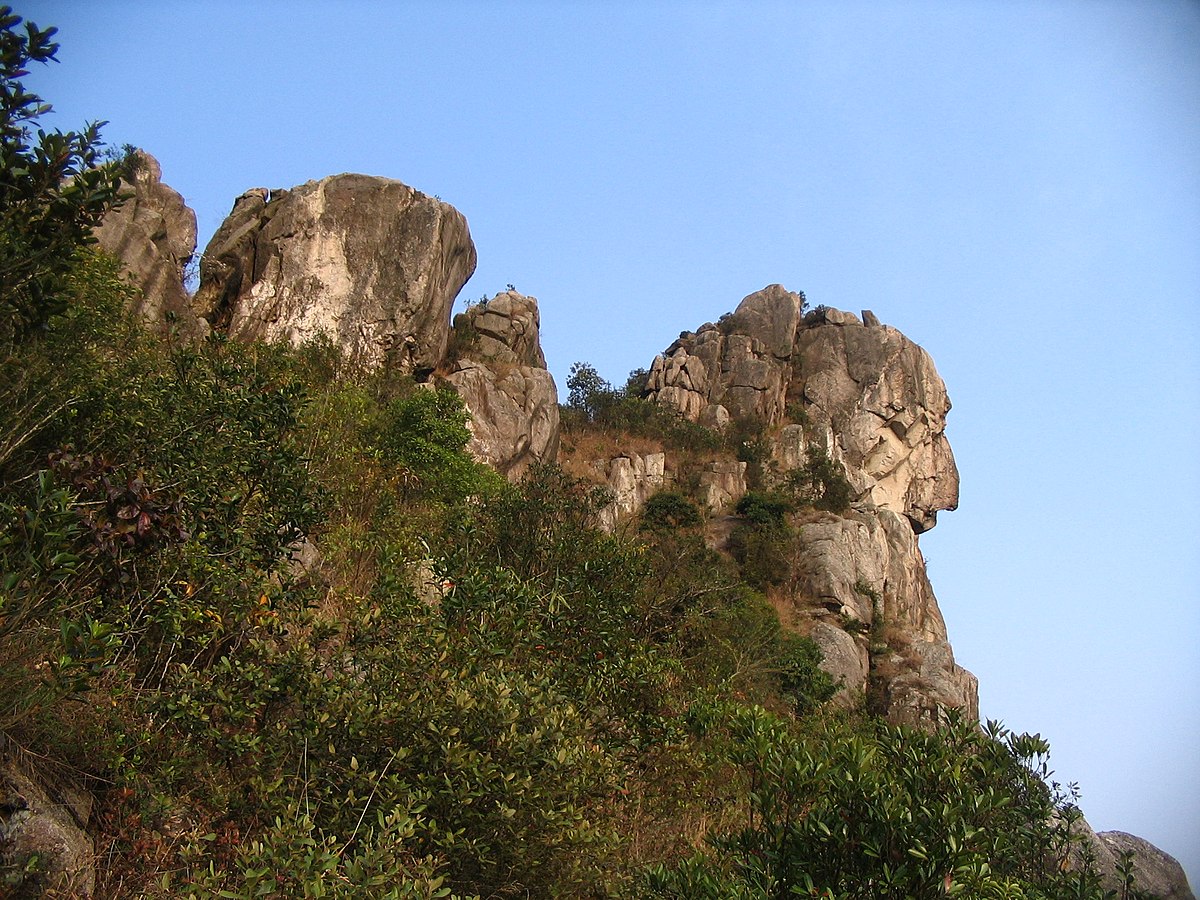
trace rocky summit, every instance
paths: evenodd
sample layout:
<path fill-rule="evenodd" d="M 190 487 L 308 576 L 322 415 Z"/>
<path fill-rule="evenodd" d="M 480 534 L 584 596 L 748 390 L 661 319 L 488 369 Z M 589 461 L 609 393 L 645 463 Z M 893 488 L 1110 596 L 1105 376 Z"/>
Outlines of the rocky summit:
<path fill-rule="evenodd" d="M 798 627 L 818 642 L 828 670 L 842 681 L 842 701 L 851 705 L 870 692 L 875 707 L 896 722 L 934 721 L 948 708 L 978 718 L 976 678 L 956 664 L 938 604 L 928 579 L 917 536 L 935 525 L 937 512 L 958 506 L 958 474 L 944 428 L 951 401 L 929 355 L 897 330 L 880 324 L 876 317 L 820 308 L 805 313 L 805 297 L 774 284 L 745 297 L 732 313 L 684 334 L 652 362 L 645 391 L 650 400 L 673 407 L 690 420 L 721 428 L 738 421 L 754 421 L 765 437 L 774 478 L 799 469 L 814 449 L 838 464 L 854 493 L 845 511 L 827 511 L 800 529 L 797 577 L 787 588 L 785 600 Z"/>

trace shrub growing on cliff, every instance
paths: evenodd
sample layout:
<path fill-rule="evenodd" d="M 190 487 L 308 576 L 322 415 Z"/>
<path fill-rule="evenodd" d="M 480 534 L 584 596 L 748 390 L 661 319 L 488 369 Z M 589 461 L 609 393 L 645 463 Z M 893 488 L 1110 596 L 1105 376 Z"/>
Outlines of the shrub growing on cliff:
<path fill-rule="evenodd" d="M 789 494 L 795 504 L 831 512 L 840 513 L 847 510 L 854 498 L 854 491 L 841 466 L 827 455 L 825 450 L 817 444 L 807 447 L 807 458 L 804 465 L 787 473 L 783 482 L 782 489 Z"/>
<path fill-rule="evenodd" d="M 473 461 L 464 451 L 471 435 L 467 425 L 469 416 L 459 395 L 449 387 L 436 390 L 416 389 L 389 402 L 382 411 L 375 429 L 375 442 L 386 459 L 406 469 L 416 480 L 421 491 L 431 498 L 453 502 L 498 486 L 499 480 L 494 470 Z"/>
<path fill-rule="evenodd" d="M 661 491 L 649 497 L 643 509 L 640 529 L 647 531 L 689 528 L 701 524 L 703 517 L 698 506 L 683 494 L 676 491 Z"/>
<path fill-rule="evenodd" d="M 759 590 L 765 590 L 768 586 L 782 583 L 787 577 L 789 564 L 787 552 L 794 535 L 786 520 L 792 506 L 786 497 L 775 492 L 751 491 L 739 499 L 736 510 L 742 519 L 730 535 L 730 551 L 739 564 L 743 579 Z"/>
<path fill-rule="evenodd" d="M 577 429 L 591 426 L 659 440 L 668 446 L 682 450 L 717 450 L 724 442 L 718 432 L 688 420 L 673 408 L 646 400 L 642 396 L 648 374 L 643 368 L 631 372 L 624 388 L 618 389 L 601 377 L 595 368 L 588 363 L 576 362 L 572 367 L 567 383 L 569 391 L 562 422 L 565 430 Z"/>

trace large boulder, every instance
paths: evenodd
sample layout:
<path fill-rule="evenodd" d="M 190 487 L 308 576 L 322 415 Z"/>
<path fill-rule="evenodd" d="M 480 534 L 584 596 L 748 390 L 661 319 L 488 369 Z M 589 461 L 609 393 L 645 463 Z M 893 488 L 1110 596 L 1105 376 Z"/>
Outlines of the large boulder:
<path fill-rule="evenodd" d="M 854 314 L 821 307 L 802 318 L 803 296 L 773 285 L 744 298 L 733 313 L 684 334 L 652 363 L 646 389 L 650 400 L 672 406 L 690 420 L 717 426 L 732 421 L 762 429 L 776 438 L 775 456 L 791 466 L 801 465 L 807 445 L 819 445 L 841 465 L 863 503 L 904 514 L 919 533 L 933 526 L 938 511 L 957 507 L 958 474 L 944 431 L 950 401 L 929 355 L 894 328 L 881 325 L 872 313 L 865 324 Z"/>
<path fill-rule="evenodd" d="M 476 254 L 465 219 L 455 208 L 392 179 L 346 173 L 307 183 L 286 192 L 257 189 L 244 193 L 203 254 L 196 312 L 234 338 L 282 340 L 297 344 L 324 335 L 333 340 L 353 363 L 371 367 L 386 365 L 401 373 L 425 376 L 440 364 L 446 351 L 452 302 L 475 268 Z"/>
<path fill-rule="evenodd" d="M 599 526 L 609 532 L 614 531 L 620 522 L 640 513 L 649 498 L 663 488 L 665 481 L 665 453 L 643 453 L 630 452 L 606 461 L 597 461 L 595 465 L 612 496 L 612 501 L 599 512 Z"/>
<path fill-rule="evenodd" d="M 824 667 L 842 680 L 841 701 L 852 706 L 868 692 L 875 709 L 898 723 L 919 724 L 937 720 L 944 709 L 958 709 L 971 718 L 978 718 L 977 682 L 973 675 L 956 664 L 947 636 L 946 628 L 911 527 L 900 515 L 886 509 L 872 513 L 820 514 L 799 526 L 789 594 L 800 627 L 808 630 L 825 655 Z"/>
<path fill-rule="evenodd" d="M 789 364 L 804 298 L 775 284 L 744 298 L 735 311 L 715 325 L 707 323 L 694 333 L 686 332 L 651 364 L 646 388 L 650 399 L 673 406 L 691 421 L 701 421 L 710 407 L 722 407 L 724 411 L 707 414 L 718 422 L 724 416 L 760 424 L 774 424 L 783 417 Z"/>
<path fill-rule="evenodd" d="M 1136 879 L 1136 888 L 1159 900 L 1195 900 L 1195 895 L 1190 886 L 1185 872 L 1177 860 L 1145 839 L 1120 831 L 1099 832 L 1098 839 L 1111 858 L 1111 863 L 1102 859 L 1102 864 L 1110 889 L 1119 890 L 1120 886 L 1116 863 L 1124 853 L 1132 854 L 1133 869 Z"/>
<path fill-rule="evenodd" d="M 555 382 L 546 367 L 539 336 L 540 318 L 536 299 L 509 290 L 486 302 L 474 305 L 455 318 L 452 356 L 442 365 L 450 371 L 441 379 L 460 394 L 471 417 L 469 451 L 478 459 L 491 465 L 511 479 L 518 479 L 535 463 L 554 460 L 559 442 L 559 410 Z"/>
<path fill-rule="evenodd" d="M 161 181 L 161 166 L 153 156 L 138 150 L 132 179 L 122 183 L 123 203 L 108 212 L 93 232 L 101 249 L 117 258 L 131 281 L 140 291 L 135 310 L 156 326 L 171 324 L 187 335 L 199 335 L 207 332 L 207 325 L 193 313 L 185 283 L 185 272 L 194 257 L 197 238 L 196 216 L 179 193 Z"/>

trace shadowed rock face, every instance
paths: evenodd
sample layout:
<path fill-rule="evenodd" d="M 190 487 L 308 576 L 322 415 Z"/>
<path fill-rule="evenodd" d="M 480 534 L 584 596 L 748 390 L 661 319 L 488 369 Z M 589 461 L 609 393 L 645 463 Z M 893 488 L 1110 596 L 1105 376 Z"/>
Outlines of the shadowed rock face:
<path fill-rule="evenodd" d="M 539 337 L 540 317 L 536 299 L 509 290 L 484 303 L 474 305 L 454 320 L 458 358 L 448 362 L 452 369 L 443 379 L 461 395 L 471 416 L 471 439 L 468 449 L 478 459 L 491 465 L 511 479 L 518 479 L 533 463 L 554 460 L 559 443 L 559 412 L 555 382 L 546 368 Z"/>
<path fill-rule="evenodd" d="M 271 194 L 259 188 L 242 195 L 204 253 L 195 308 L 202 317 L 234 338 L 290 341 L 297 344 L 325 333 L 356 363 L 368 366 L 386 365 L 402 373 L 429 373 L 441 362 L 447 344 L 451 306 L 460 289 L 475 269 L 476 255 L 464 217 L 454 208 L 396 181 L 363 175 L 337 175 Z"/>
<path fill-rule="evenodd" d="M 0 895 L 32 898 L 49 897 L 91 897 L 95 886 L 95 849 L 86 829 L 93 802 L 89 794 L 58 779 L 43 779 L 36 773 L 20 765 L 10 756 L 0 753 L 0 866 L 22 871 L 33 856 L 38 860 L 36 874 L 20 883 L 15 894 L 4 893 L 8 889 L 0 887 Z"/>
<path fill-rule="evenodd" d="M 174 323 L 185 335 L 204 335 L 209 328 L 191 310 L 190 299 L 184 285 L 184 271 L 192 259 L 196 248 L 197 228 L 195 213 L 185 204 L 181 194 L 161 182 L 161 168 L 156 158 L 138 150 L 138 167 L 131 183 L 123 183 L 124 202 L 109 212 L 93 232 L 101 249 L 117 258 L 121 262 L 133 284 L 141 290 L 141 299 L 134 310 L 156 325 L 165 325 L 169 314 Z"/>

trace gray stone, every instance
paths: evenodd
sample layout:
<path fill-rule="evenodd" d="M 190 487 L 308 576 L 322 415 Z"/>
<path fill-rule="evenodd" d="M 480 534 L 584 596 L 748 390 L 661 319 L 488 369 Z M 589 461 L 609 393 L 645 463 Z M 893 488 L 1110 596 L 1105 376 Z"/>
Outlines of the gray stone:
<path fill-rule="evenodd" d="M 516 481 L 535 463 L 554 460 L 559 442 L 559 411 L 556 385 L 546 366 L 540 343 L 540 317 L 536 299 L 507 291 L 485 303 L 475 305 L 456 318 L 454 330 L 458 359 L 446 361 L 453 368 L 443 379 L 460 394 L 471 417 L 469 451 L 478 459 L 489 464 Z"/>
<path fill-rule="evenodd" d="M 528 366 L 513 366 L 500 370 L 467 359 L 444 379 L 462 398 L 472 420 L 468 424 L 472 436 L 467 449 L 475 458 L 492 466 L 512 480 L 518 480 L 534 462 L 553 460 L 557 451 L 559 435 L 559 414 L 556 387 L 549 371 Z"/>
<path fill-rule="evenodd" d="M 821 667 L 833 677 L 839 689 L 833 700 L 840 706 L 851 708 L 857 706 L 864 696 L 869 675 L 869 655 L 863 641 L 857 639 L 835 624 L 822 620 L 818 620 L 812 623 L 809 636 L 821 651 L 823 657 Z"/>
<path fill-rule="evenodd" d="M 540 344 L 540 316 L 536 299 L 510 291 L 499 294 L 485 303 L 475 304 L 454 321 L 456 330 L 468 344 L 464 350 L 473 358 L 498 363 L 509 363 L 545 369 L 546 363 Z"/>
<path fill-rule="evenodd" d="M 447 344 L 451 306 L 459 290 L 475 269 L 476 256 L 465 218 L 454 208 L 396 181 L 363 175 L 337 175 L 265 196 L 260 188 L 243 195 L 204 253 L 196 309 L 233 338 L 281 340 L 297 344 L 324 334 L 333 340 L 353 363 L 368 366 L 387 365 L 402 373 L 430 373 L 441 363 Z"/>
<path fill-rule="evenodd" d="M 731 418 L 768 424 L 778 421 L 784 413 L 788 364 L 800 318 L 801 298 L 775 284 L 744 298 L 735 311 L 718 326 L 707 325 L 695 333 L 684 332 L 676 343 L 653 361 L 646 389 L 651 400 L 672 406 L 691 421 L 708 421 L 712 416 L 705 411 L 713 405 L 722 405 Z"/>
<path fill-rule="evenodd" d="M 1113 859 L 1112 872 L 1106 871 L 1110 889 L 1119 890 L 1120 884 L 1116 869 L 1116 860 L 1125 852 L 1132 852 L 1137 889 L 1148 893 L 1159 900 L 1195 900 L 1195 895 L 1190 886 L 1185 872 L 1177 860 L 1145 839 L 1118 830 L 1099 833 L 1098 838 Z"/>
<path fill-rule="evenodd" d="M 863 499 L 876 506 L 906 515 L 917 533 L 935 526 L 937 511 L 957 508 L 959 478 L 944 428 L 950 403 L 943 383 L 927 353 L 892 327 L 863 327 L 855 322 L 836 326 L 822 325 L 803 329 L 797 337 L 791 391 L 802 396 L 806 415 L 816 431 L 823 431 L 831 456 L 844 464 L 846 474 Z"/>
<path fill-rule="evenodd" d="M 746 475 L 747 463 L 738 461 L 724 461 L 718 460 L 708 464 L 700 476 L 700 499 L 705 508 L 713 513 L 726 511 L 747 492 Z"/>
<path fill-rule="evenodd" d="M 73 789 L 59 778 L 51 782 L 27 767 L 21 765 L 9 754 L 0 759 L 0 867 L 22 869 L 27 860 L 36 855 L 38 859 L 37 872 L 17 887 L 14 896 L 29 899 L 59 897 L 91 898 L 95 885 L 94 845 L 86 830 L 92 799 L 84 791 Z"/>
<path fill-rule="evenodd" d="M 672 406 L 693 421 L 714 422 L 721 413 L 759 429 L 770 443 L 770 465 L 764 476 L 767 484 L 806 464 L 815 445 L 840 466 L 853 491 L 852 511 L 845 515 L 821 514 L 804 523 L 794 554 L 791 599 L 799 629 L 818 635 L 827 655 L 826 666 L 844 685 L 840 700 L 852 703 L 869 681 L 875 703 L 895 721 L 926 723 L 939 720 L 944 709 L 957 708 L 970 718 L 978 715 L 977 680 L 955 662 L 937 602 L 929 583 L 915 536 L 935 525 L 937 512 L 958 505 L 958 474 L 944 431 L 950 400 L 928 354 L 867 310 L 862 317 L 823 306 L 800 319 L 801 298 L 775 284 L 746 298 L 716 326 L 685 333 L 653 362 L 646 392 L 651 400 Z M 712 512 L 723 511 L 747 489 L 728 472 L 714 468 L 700 477 L 701 497 Z M 862 649 L 863 638 L 845 631 L 856 623 L 886 625 L 886 639 L 874 652 Z M 879 595 L 878 609 L 859 588 L 863 586 Z M 867 662 L 854 662 L 860 650 Z"/>
<path fill-rule="evenodd" d="M 184 281 L 185 271 L 195 254 L 197 235 L 196 217 L 179 193 L 161 181 L 161 167 L 156 159 L 143 151 L 137 151 L 138 163 L 132 182 L 122 182 L 124 202 L 107 213 L 94 233 L 100 248 L 118 259 L 130 280 L 141 292 L 134 310 L 155 326 L 172 325 L 185 335 L 203 335 L 208 326 L 193 313 Z"/>
<path fill-rule="evenodd" d="M 604 482 L 613 495 L 612 501 L 600 511 L 599 524 L 605 530 L 612 532 L 621 521 L 627 520 L 641 511 L 649 497 L 661 490 L 665 482 L 665 455 L 661 453 L 630 453 L 610 459 L 604 467 Z"/>

